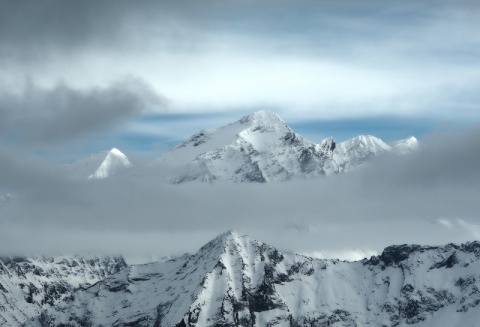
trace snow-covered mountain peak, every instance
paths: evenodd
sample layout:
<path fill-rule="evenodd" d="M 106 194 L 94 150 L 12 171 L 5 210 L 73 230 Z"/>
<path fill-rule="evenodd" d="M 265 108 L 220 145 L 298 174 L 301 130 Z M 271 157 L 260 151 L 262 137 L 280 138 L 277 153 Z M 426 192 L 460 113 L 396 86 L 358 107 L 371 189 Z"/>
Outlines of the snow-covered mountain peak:
<path fill-rule="evenodd" d="M 414 144 L 418 144 L 418 141 L 416 137 L 412 136 L 409 137 L 403 140 L 407 143 Z"/>
<path fill-rule="evenodd" d="M 410 153 L 410 152 L 418 150 L 420 146 L 420 144 L 417 139 L 413 136 L 410 137 L 392 142 L 391 143 L 391 147 L 398 153 L 403 154 Z"/>
<path fill-rule="evenodd" d="M 367 135 L 360 135 L 341 143 L 336 144 L 332 157 L 332 163 L 328 162 L 326 166 L 330 169 L 325 169 L 329 174 L 349 171 L 349 170 L 366 162 L 372 158 L 383 154 L 384 153 L 391 151 L 391 147 L 375 136 Z"/>
<path fill-rule="evenodd" d="M 171 151 L 160 158 L 159 162 L 175 168 L 174 175 L 170 182 L 177 184 L 189 181 L 215 182 L 220 181 L 247 182 L 258 182 L 283 181 L 299 178 L 308 178 L 316 176 L 344 173 L 366 162 L 372 158 L 392 151 L 392 147 L 387 144 L 377 137 L 369 135 L 361 135 L 337 144 L 331 136 L 318 144 L 312 143 L 293 131 L 277 114 L 267 110 L 262 110 L 250 114 L 231 124 L 211 130 L 203 130 L 195 134 Z M 414 144 L 416 139 L 410 137 L 404 144 Z"/>
<path fill-rule="evenodd" d="M 118 149 L 116 148 L 112 148 L 108 153 L 108 155 L 113 156 L 120 158 L 125 159 L 128 161 L 127 157 Z"/>
<path fill-rule="evenodd" d="M 103 179 L 109 177 L 113 175 L 119 171 L 125 168 L 131 167 L 132 165 L 128 159 L 121 151 L 116 148 L 112 148 L 106 155 L 103 161 L 94 173 L 87 178 L 94 179 Z"/>
<path fill-rule="evenodd" d="M 263 151 L 268 148 L 276 145 L 279 139 L 285 139 L 289 135 L 294 133 L 279 116 L 272 112 L 267 110 L 262 111 L 258 111 L 248 116 L 244 117 L 238 121 L 243 126 L 249 126 L 239 133 L 238 132 L 238 137 L 253 145 L 257 151 Z"/>
<path fill-rule="evenodd" d="M 267 110 L 261 110 L 253 113 L 240 119 L 240 122 L 244 124 L 249 122 L 253 126 L 280 126 L 285 127 L 286 123 L 275 113 L 271 111 Z"/>
<path fill-rule="evenodd" d="M 224 253 L 233 249 L 237 249 L 241 247 L 247 247 L 255 244 L 259 244 L 259 242 L 252 239 L 248 236 L 232 230 L 226 232 L 219 235 L 211 241 L 204 245 L 198 252 L 208 252 L 210 253 L 215 252 L 219 256 Z"/>
<path fill-rule="evenodd" d="M 85 179 L 103 179 L 111 176 L 122 170 L 133 166 L 125 155 L 118 148 L 112 148 L 111 150 L 107 150 L 96 154 L 93 154 L 86 158 L 80 159 L 73 163 L 65 166 L 67 170 L 74 178 Z"/>
<path fill-rule="evenodd" d="M 219 235 L 214 239 L 211 242 L 229 243 L 230 242 L 237 240 L 241 238 L 245 238 L 249 237 L 245 235 L 238 232 L 234 230 L 230 230 L 228 231 L 223 233 Z"/>

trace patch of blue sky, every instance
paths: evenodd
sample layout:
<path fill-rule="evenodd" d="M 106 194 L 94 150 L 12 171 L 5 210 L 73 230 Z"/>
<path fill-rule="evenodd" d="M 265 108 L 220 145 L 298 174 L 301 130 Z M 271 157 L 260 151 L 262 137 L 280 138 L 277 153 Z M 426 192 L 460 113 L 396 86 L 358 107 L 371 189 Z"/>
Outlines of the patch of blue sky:
<path fill-rule="evenodd" d="M 176 113 L 143 115 L 132 122 L 126 123 L 110 131 L 89 136 L 73 144 L 69 144 L 68 149 L 61 149 L 62 156 L 56 160 L 68 163 L 91 154 L 116 147 L 130 157 L 139 157 L 152 158 L 157 157 L 173 148 L 184 140 L 200 130 L 220 127 L 234 122 L 253 111 L 238 110 L 234 111 L 211 113 L 177 114 Z M 420 140 L 429 134 L 441 129 L 462 129 L 468 127 L 468 123 L 458 121 L 454 122 L 429 118 L 409 118 L 393 116 L 385 116 L 381 117 L 369 117 L 327 120 L 308 120 L 292 121 L 286 120 L 287 125 L 310 141 L 317 143 L 328 137 L 333 137 L 337 143 L 359 135 L 372 135 L 378 137 L 387 142 L 414 136 Z M 42 153 L 42 156 L 52 157 L 58 155 L 58 147 Z"/>
<path fill-rule="evenodd" d="M 309 140 L 317 143 L 328 137 L 333 137 L 338 143 L 359 135 L 372 135 L 377 137 L 386 142 L 388 142 L 413 136 L 420 140 L 427 134 L 445 125 L 447 123 L 431 119 L 408 118 L 389 116 L 391 117 L 372 117 L 330 120 L 324 120 L 302 121 L 289 124 L 292 129 Z"/>
<path fill-rule="evenodd" d="M 368 117 L 330 120 L 306 120 L 290 122 L 286 120 L 287 125 L 299 134 L 311 141 L 318 143 L 323 139 L 332 136 L 338 143 L 359 135 L 372 135 L 378 137 L 387 142 L 414 136 L 420 140 L 426 135 L 439 129 L 464 128 L 465 124 L 458 121 L 454 123 L 436 119 L 418 118 L 409 118 L 393 116 L 383 116 L 381 117 Z M 146 115 L 138 119 L 138 128 L 125 132 L 118 132 L 117 137 L 118 141 L 126 152 L 141 152 L 146 153 L 150 151 L 160 154 L 172 148 L 193 134 L 203 129 L 216 128 L 234 122 L 250 112 L 238 111 L 230 112 L 191 114 L 164 114 Z"/>

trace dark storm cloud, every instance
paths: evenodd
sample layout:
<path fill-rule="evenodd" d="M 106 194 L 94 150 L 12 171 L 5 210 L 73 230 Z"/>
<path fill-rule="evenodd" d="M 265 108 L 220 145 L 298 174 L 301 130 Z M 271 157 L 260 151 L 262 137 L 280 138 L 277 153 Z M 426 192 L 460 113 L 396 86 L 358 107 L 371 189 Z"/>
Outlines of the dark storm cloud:
<path fill-rule="evenodd" d="M 471 101 L 472 108 L 450 109 L 468 105 L 461 100 L 479 92 L 478 88 L 466 86 L 476 85 L 478 66 L 477 56 L 480 40 L 475 32 L 479 27 L 474 2 L 424 1 L 385 2 L 377 0 L 359 1 L 227 1 L 213 0 L 201 1 L 143 1 L 139 3 L 128 1 L 29 1 L 0 3 L 0 73 L 12 85 L 28 75 L 40 83 L 52 84 L 59 80 L 83 85 L 128 74 L 139 75 L 171 99 L 175 111 L 186 113 L 206 111 L 211 112 L 230 111 L 234 108 L 254 108 L 264 104 L 281 110 L 293 117 L 301 112 L 303 118 L 358 117 L 393 113 L 404 116 L 432 113 L 433 109 L 446 102 L 453 103 L 443 111 L 450 117 L 478 116 L 476 103 Z M 456 88 L 460 91 L 440 99 L 436 96 Z"/>
<path fill-rule="evenodd" d="M 474 239 L 480 224 L 480 129 L 473 129 L 466 132 L 442 132 L 426 141 L 421 151 L 413 155 L 385 157 L 348 174 L 307 181 L 296 181 L 258 185 L 221 183 L 213 185 L 196 184 L 172 185 L 164 183 L 165 166 L 158 169 L 137 167 L 136 171 L 104 181 L 74 181 L 61 174 L 51 174 L 47 194 L 41 179 L 30 178 L 32 187 L 14 203 L 2 208 L 2 223 L 22 235 L 16 241 L 9 237 L 0 237 L 3 250 L 15 248 L 30 251 L 41 249 L 23 238 L 28 235 L 34 239 L 38 227 L 42 230 L 42 236 L 62 241 L 62 248 L 78 251 L 88 247 L 103 251 L 109 249 L 129 253 L 145 251 L 167 255 L 173 252 L 192 251 L 215 234 L 230 229 L 236 229 L 288 250 L 308 252 L 318 249 L 328 250 L 361 248 L 378 250 L 394 242 L 441 243 L 464 241 Z M 65 235 L 82 235 L 81 240 L 65 240 Z M 129 237 L 132 242 L 122 245 L 120 240 Z M 44 251 L 55 250 L 45 245 Z"/>
<path fill-rule="evenodd" d="M 87 89 L 76 89 L 64 83 L 60 83 L 52 88 L 46 88 L 40 87 L 31 82 L 27 82 L 23 89 L 18 92 L 0 91 L 0 133 L 4 138 L 18 140 L 22 142 L 37 143 L 61 142 L 70 140 L 89 132 L 104 130 L 127 118 L 153 108 L 157 109 L 163 107 L 163 99 L 144 82 L 134 78 L 128 78 L 105 87 L 95 87 Z"/>
<path fill-rule="evenodd" d="M 423 2 L 407 1 L 393 4 L 380 1 L 302 1 L 226 1 L 208 0 L 201 3 L 194 1 L 144 1 L 140 4 L 129 1 L 96 1 L 90 0 L 77 2 L 53 0 L 39 1 L 28 0 L 20 2 L 2 1 L 0 5 L 0 57 L 16 60 L 45 57 L 49 55 L 94 48 L 98 50 L 106 48 L 134 51 L 130 46 L 139 46 L 159 41 L 167 42 L 169 46 L 181 46 L 183 39 L 193 41 L 199 35 L 193 32 L 201 30 L 208 34 L 224 31 L 232 34 L 264 37 L 281 45 L 295 45 L 302 49 L 306 47 L 328 52 L 332 49 L 342 50 L 353 49 L 352 45 L 367 44 L 377 41 L 388 41 L 406 40 L 415 34 L 423 35 L 440 16 L 456 21 L 460 18 L 473 25 L 476 7 L 469 1 L 458 2 L 453 6 L 447 1 Z M 455 32 L 457 42 L 468 38 Z M 451 29 L 462 31 L 463 24 L 456 24 Z M 453 34 L 443 34 L 444 43 L 451 38 Z M 442 49 L 442 43 L 436 43 L 436 50 Z M 293 50 L 284 47 L 284 51 Z"/>
<path fill-rule="evenodd" d="M 169 15 L 173 14 L 183 7 L 187 8 L 187 15 L 182 15 L 186 22 L 192 9 L 202 6 L 194 5 L 192 1 L 188 1 L 181 5 L 173 1 L 144 1 L 140 4 L 129 1 L 69 1 L 47 0 L 41 2 L 28 0 L 20 2 L 1 1 L 0 6 L 0 59 L 7 59 L 6 64 L 10 61 L 24 61 L 48 59 L 52 56 L 57 59 L 63 55 L 74 55 L 78 50 L 82 52 L 89 49 L 103 49 L 126 50 L 134 43 L 138 45 L 144 42 L 149 43 L 151 38 L 170 37 L 171 33 L 175 34 L 175 27 L 170 25 Z"/>
<path fill-rule="evenodd" d="M 33 1 L 26 1 L 18 2 L 2 1 L 0 5 L 0 55 L 5 58 L 16 59 L 26 59 L 51 55 L 50 51 L 59 51 L 71 48 L 76 50 L 89 44 L 93 46 L 100 45 L 99 41 L 106 42 L 115 40 L 124 14 L 117 8 L 123 7 L 121 1 L 117 7 L 110 2 L 82 1 L 77 2 L 48 0 L 43 2 Z"/>

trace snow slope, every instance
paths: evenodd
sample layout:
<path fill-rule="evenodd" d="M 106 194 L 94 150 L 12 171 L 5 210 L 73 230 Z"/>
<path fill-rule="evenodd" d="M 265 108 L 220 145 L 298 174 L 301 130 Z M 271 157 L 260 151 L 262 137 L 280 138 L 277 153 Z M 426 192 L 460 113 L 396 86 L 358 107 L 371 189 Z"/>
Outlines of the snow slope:
<path fill-rule="evenodd" d="M 259 182 L 282 181 L 298 178 L 307 178 L 312 176 L 336 174 L 345 172 L 367 161 L 373 157 L 392 151 L 407 152 L 407 147 L 413 148 L 412 142 L 401 141 L 393 148 L 374 136 L 362 135 L 338 144 L 331 138 L 324 140 L 319 144 L 312 143 L 290 129 L 281 118 L 271 111 L 258 111 L 229 125 L 211 130 L 205 130 L 195 134 L 168 153 L 161 157 L 160 163 L 172 167 L 178 167 L 171 181 L 175 183 L 180 183 L 196 180 L 204 182 L 211 182 L 223 180 L 238 182 Z"/>
<path fill-rule="evenodd" d="M 480 243 L 475 242 L 458 245 L 451 244 L 439 247 L 412 245 L 390 246 L 381 255 L 355 262 L 315 259 L 299 255 L 283 253 L 272 247 L 235 232 L 229 232 L 219 236 L 192 255 L 186 255 L 166 262 L 131 266 L 86 289 L 79 289 L 59 305 L 47 309 L 39 316 L 28 321 L 24 326 L 154 326 L 158 327 L 257 326 L 442 326 L 454 327 L 478 326 L 480 319 Z"/>

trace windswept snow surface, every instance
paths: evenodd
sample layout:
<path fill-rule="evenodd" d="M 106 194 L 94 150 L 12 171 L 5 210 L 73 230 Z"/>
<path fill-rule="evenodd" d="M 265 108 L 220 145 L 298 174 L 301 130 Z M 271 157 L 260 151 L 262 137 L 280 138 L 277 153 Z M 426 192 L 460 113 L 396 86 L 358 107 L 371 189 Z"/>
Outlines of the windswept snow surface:
<path fill-rule="evenodd" d="M 190 327 L 229 326 L 442 326 L 454 327 L 477 326 L 480 319 L 480 243 L 475 242 L 458 245 L 451 244 L 439 247 L 412 245 L 392 246 L 385 249 L 381 255 L 355 262 L 315 259 L 299 255 L 283 253 L 272 247 L 235 232 L 226 232 L 202 247 L 197 253 L 176 258 L 166 262 L 130 266 L 88 288 L 79 289 L 56 306 L 48 308 L 40 315 L 29 320 L 24 326 L 150 326 L 163 327 L 186 326 Z"/>
<path fill-rule="evenodd" d="M 171 180 L 174 184 L 197 180 L 204 182 L 224 181 L 245 182 L 259 182 L 282 181 L 298 178 L 305 178 L 313 176 L 342 173 L 362 164 L 372 158 L 387 152 L 396 151 L 403 153 L 407 152 L 407 147 L 412 147 L 411 142 L 401 141 L 393 148 L 374 136 L 362 135 L 338 144 L 331 137 L 318 144 L 312 143 L 290 129 L 281 118 L 271 111 L 264 110 L 256 112 L 231 124 L 217 129 L 200 131 L 160 158 L 159 163 L 172 167 L 177 167 L 175 175 Z"/>

